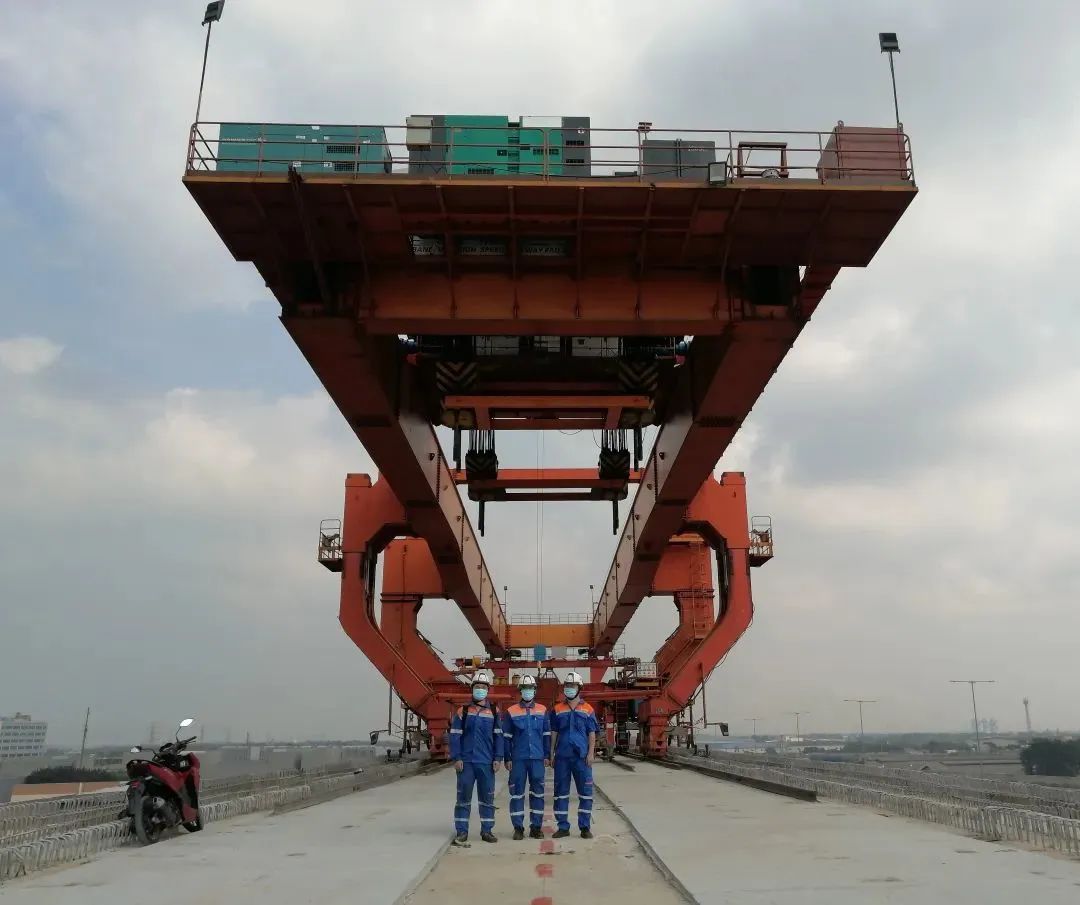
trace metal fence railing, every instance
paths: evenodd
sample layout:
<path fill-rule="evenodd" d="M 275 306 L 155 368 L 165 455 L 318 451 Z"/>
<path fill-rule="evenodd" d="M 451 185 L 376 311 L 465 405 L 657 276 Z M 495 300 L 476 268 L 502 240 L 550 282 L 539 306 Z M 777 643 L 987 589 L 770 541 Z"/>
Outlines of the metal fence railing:
<path fill-rule="evenodd" d="M 865 781 L 881 787 L 892 787 L 905 791 L 924 791 L 929 794 L 948 795 L 958 800 L 987 805 L 1010 805 L 1058 816 L 1080 819 L 1080 789 L 1069 789 L 1030 783 L 988 779 L 971 776 L 869 766 L 844 762 L 832 762 L 780 755 L 756 755 L 724 752 L 715 755 L 757 764 L 765 763 L 781 769 L 795 770 L 825 778 L 839 777 L 844 782 Z"/>
<path fill-rule="evenodd" d="M 674 180 L 719 183 L 735 180 L 765 181 L 808 180 L 817 182 L 914 183 L 910 137 L 895 128 L 852 128 L 840 123 L 829 131 L 666 129 L 642 122 L 637 128 L 585 128 L 580 139 L 567 139 L 565 128 L 536 127 L 529 146 L 515 144 L 522 130 L 515 126 L 472 126 L 465 130 L 446 128 L 446 141 L 425 141 L 421 154 L 406 125 L 307 125 L 206 122 L 193 123 L 189 133 L 186 172 L 239 172 L 257 175 L 281 174 L 293 167 L 304 175 L 364 178 L 422 173 L 447 179 L 489 176 L 551 180 L 584 178 L 648 183 Z"/>
<path fill-rule="evenodd" d="M 587 613 L 555 613 L 551 614 L 531 613 L 512 614 L 508 619 L 508 623 L 514 625 L 553 625 L 576 624 L 591 624 L 593 618 Z"/>
<path fill-rule="evenodd" d="M 865 771 L 846 764 L 822 764 L 801 759 L 772 756 L 742 755 L 726 752 L 710 752 L 710 759 L 723 765 L 724 770 L 739 775 L 792 785 L 814 791 L 820 796 L 859 805 L 866 805 L 900 815 L 948 826 L 989 841 L 1011 841 L 1071 855 L 1080 855 L 1080 819 L 1070 815 L 1072 791 L 1036 785 L 1025 803 L 1016 793 L 1000 789 L 978 788 L 973 794 L 969 783 L 926 781 L 923 774 L 910 771 Z M 995 802 L 989 795 L 1014 794 L 1014 805 Z M 1053 803 L 1043 795 L 1046 791 L 1066 793 L 1062 800 Z M 1027 785 L 1023 783 L 1000 783 L 987 779 L 984 783 L 1013 787 Z M 1049 807 L 1066 813 L 1051 813 L 1039 808 Z"/>
<path fill-rule="evenodd" d="M 6 805 L 0 808 L 0 825 L 6 827 L 7 835 L 0 838 L 0 882 L 63 863 L 84 859 L 134 842 L 129 820 L 118 818 L 124 795 L 79 796 Z M 356 773 L 352 766 L 335 765 L 334 772 L 327 770 L 249 777 L 239 781 L 224 780 L 204 786 L 200 809 L 204 822 L 212 822 L 314 799 L 347 793 L 381 781 L 415 773 L 422 767 L 422 761 L 415 760 L 392 764 L 366 764 L 364 773 Z M 110 807 L 96 807 L 82 799 L 113 798 Z M 52 818 L 66 812 L 80 817 L 67 823 Z M 23 822 L 37 820 L 42 827 L 36 828 Z M 40 813 L 33 815 L 31 805 L 37 805 Z M 94 813 L 98 818 L 89 823 Z"/>
<path fill-rule="evenodd" d="M 0 848 L 22 845 L 55 835 L 110 822 L 123 810 L 126 804 L 126 790 L 114 791 L 0 804 Z M 292 788 L 345 773 L 351 774 L 356 767 L 352 762 L 343 763 L 304 772 L 280 771 L 268 774 L 223 778 L 204 782 L 201 791 L 201 803 L 208 806 L 222 801 L 276 790 Z"/>

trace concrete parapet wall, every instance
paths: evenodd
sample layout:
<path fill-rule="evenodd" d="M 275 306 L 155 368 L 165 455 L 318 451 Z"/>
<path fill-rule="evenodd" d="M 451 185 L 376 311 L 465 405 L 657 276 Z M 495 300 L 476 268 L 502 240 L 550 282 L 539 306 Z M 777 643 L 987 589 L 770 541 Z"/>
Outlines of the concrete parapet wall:
<path fill-rule="evenodd" d="M 106 851 L 135 843 L 128 819 L 115 819 L 125 805 L 125 795 L 80 795 L 66 799 L 50 799 L 0 807 L 0 882 L 53 866 L 87 859 Z M 237 778 L 224 781 L 205 791 L 200 810 L 204 823 L 326 799 L 415 774 L 425 765 L 420 760 L 370 766 L 362 773 L 338 771 Z"/>
<path fill-rule="evenodd" d="M 722 765 L 724 770 L 741 775 L 813 789 L 819 796 L 880 809 L 903 816 L 952 827 L 987 841 L 1011 841 L 1080 857 L 1080 819 L 1039 810 L 1043 806 L 1070 811 L 1072 791 L 1035 786 L 1028 807 L 995 803 L 988 795 L 997 791 L 992 785 L 1007 786 L 1010 798 L 1019 798 L 1015 788 L 1025 784 L 984 781 L 972 787 L 965 777 L 962 783 L 939 782 L 936 778 L 928 781 L 924 774 L 907 771 L 881 771 L 841 764 L 824 765 L 794 759 L 764 758 L 712 753 L 708 759 Z M 1042 795 L 1046 791 L 1064 793 L 1050 802 Z"/>

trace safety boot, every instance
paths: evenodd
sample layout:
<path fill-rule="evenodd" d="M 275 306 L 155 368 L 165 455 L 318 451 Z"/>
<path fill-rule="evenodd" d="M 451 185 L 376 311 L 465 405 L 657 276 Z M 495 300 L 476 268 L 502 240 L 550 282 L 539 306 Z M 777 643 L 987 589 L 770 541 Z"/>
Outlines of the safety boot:
<path fill-rule="evenodd" d="M 581 838 L 586 839 L 593 839 L 593 834 L 589 828 L 582 828 L 580 832 Z"/>
<path fill-rule="evenodd" d="M 524 839 L 524 830 L 520 827 L 515 827 L 513 834 L 513 841 L 519 841 Z"/>
<path fill-rule="evenodd" d="M 461 846 L 467 845 L 468 841 L 468 832 L 462 832 L 455 835 L 453 842 L 454 845 Z"/>
<path fill-rule="evenodd" d="M 553 834 L 553 838 L 564 838 L 570 835 L 570 829 L 559 829 Z"/>
<path fill-rule="evenodd" d="M 486 831 L 481 833 L 481 838 L 483 842 L 490 843 L 495 843 L 499 840 L 490 832 Z"/>
<path fill-rule="evenodd" d="M 533 839 L 543 839 L 544 837 L 543 831 L 541 827 L 531 827 L 529 835 Z"/>

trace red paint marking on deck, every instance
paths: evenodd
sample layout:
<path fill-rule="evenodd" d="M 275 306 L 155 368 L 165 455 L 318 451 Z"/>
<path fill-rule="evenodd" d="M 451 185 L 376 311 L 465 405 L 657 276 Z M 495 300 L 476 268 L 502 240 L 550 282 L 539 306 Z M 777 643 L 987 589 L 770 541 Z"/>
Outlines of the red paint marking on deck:
<path fill-rule="evenodd" d="M 544 840 L 540 845 L 540 854 L 553 854 L 555 850 L 555 844 L 553 840 Z"/>
<path fill-rule="evenodd" d="M 539 877 L 553 877 L 553 865 L 548 863 L 536 865 L 535 869 L 536 873 Z"/>
<path fill-rule="evenodd" d="M 553 901 L 551 897 L 543 896 L 545 897 L 539 897 L 532 899 L 530 905 L 552 905 Z"/>

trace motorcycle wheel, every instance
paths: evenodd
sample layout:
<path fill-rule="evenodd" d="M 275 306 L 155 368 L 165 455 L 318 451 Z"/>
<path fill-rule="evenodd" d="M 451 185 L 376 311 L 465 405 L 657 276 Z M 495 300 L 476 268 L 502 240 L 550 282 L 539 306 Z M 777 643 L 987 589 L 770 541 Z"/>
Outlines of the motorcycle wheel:
<path fill-rule="evenodd" d="M 201 811 L 196 820 L 184 823 L 183 826 L 188 832 L 192 833 L 197 832 L 202 830 L 204 826 Z"/>
<path fill-rule="evenodd" d="M 155 806 L 154 798 L 139 796 L 133 803 L 133 822 L 135 833 L 140 843 L 144 845 L 150 845 L 159 841 L 166 827 L 161 815 L 161 809 Z"/>

